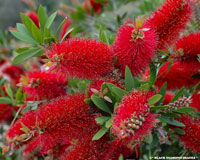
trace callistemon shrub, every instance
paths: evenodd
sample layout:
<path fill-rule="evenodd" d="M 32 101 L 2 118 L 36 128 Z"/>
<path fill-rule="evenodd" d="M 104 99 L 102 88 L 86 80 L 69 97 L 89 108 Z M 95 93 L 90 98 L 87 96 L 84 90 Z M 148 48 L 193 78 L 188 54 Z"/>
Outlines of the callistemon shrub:
<path fill-rule="evenodd" d="M 62 3 L 58 9 L 58 13 L 66 18 L 59 24 L 61 18 L 56 20 L 56 12 L 48 15 L 46 11 L 49 7 L 40 6 L 38 10 L 34 10 L 37 5 L 31 1 L 24 1 L 33 10 L 21 13 L 21 22 L 17 23 L 15 28 L 11 28 L 10 32 L 14 37 L 8 36 L 6 32 L 0 33 L 0 145 L 0 159 L 5 160 L 111 160 L 139 159 L 143 160 L 160 158 L 165 159 L 200 159 L 200 63 L 199 0 L 150 0 L 146 1 L 136 0 L 132 1 L 116 0 L 109 1 L 105 0 L 86 0 L 81 2 L 73 0 L 71 5 Z"/>

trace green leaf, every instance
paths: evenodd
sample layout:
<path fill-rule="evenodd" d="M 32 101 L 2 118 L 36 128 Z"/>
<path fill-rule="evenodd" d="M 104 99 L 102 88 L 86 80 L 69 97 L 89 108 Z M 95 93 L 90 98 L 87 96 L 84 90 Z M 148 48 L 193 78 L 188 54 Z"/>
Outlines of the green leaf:
<path fill-rule="evenodd" d="M 56 31 L 56 34 L 55 34 L 57 38 L 59 35 L 59 33 L 62 27 L 66 21 L 66 17 L 60 24 Z"/>
<path fill-rule="evenodd" d="M 47 37 L 51 38 L 50 35 L 51 37 L 50 29 L 49 29 L 45 27 L 44 32 L 45 37 Z"/>
<path fill-rule="evenodd" d="M 107 105 L 102 98 L 101 98 L 96 95 L 92 95 L 91 99 L 92 99 L 93 102 L 97 107 L 105 112 L 109 113 L 110 115 L 112 113 Z"/>
<path fill-rule="evenodd" d="M 52 14 L 51 15 L 46 22 L 45 27 L 50 28 L 50 27 L 52 24 L 57 14 L 57 12 L 55 12 Z"/>
<path fill-rule="evenodd" d="M 151 105 L 152 105 L 158 102 L 162 97 L 162 96 L 163 95 L 157 94 L 153 96 L 148 100 L 148 104 Z"/>
<path fill-rule="evenodd" d="M 167 82 L 165 82 L 158 93 L 161 95 L 162 95 L 162 97 L 159 101 L 158 103 L 160 104 L 161 103 L 164 101 L 165 93 L 166 95 L 167 86 Z"/>
<path fill-rule="evenodd" d="M 34 39 L 41 44 L 42 44 L 43 40 L 42 32 L 41 32 L 39 28 L 38 30 L 38 28 L 33 22 L 32 24 L 32 34 Z"/>
<path fill-rule="evenodd" d="M 184 92 L 184 88 L 181 88 L 176 94 L 173 99 L 172 99 L 170 103 L 172 103 L 177 100 L 178 100 L 178 99 L 182 94 Z"/>
<path fill-rule="evenodd" d="M 151 133 L 145 137 L 145 142 L 148 142 L 146 143 L 151 144 L 153 141 L 153 137 Z"/>
<path fill-rule="evenodd" d="M 149 108 L 153 111 L 163 109 L 168 108 L 168 106 L 154 106 Z"/>
<path fill-rule="evenodd" d="M 18 53 L 21 53 L 29 49 L 31 47 L 25 47 L 23 48 L 19 48 L 15 51 Z"/>
<path fill-rule="evenodd" d="M 128 92 L 118 87 L 112 87 L 112 90 L 120 99 L 124 97 L 123 96 L 127 95 L 128 93 Z"/>
<path fill-rule="evenodd" d="M 104 32 L 101 26 L 100 28 L 99 35 L 99 40 L 103 42 L 104 43 L 109 44 L 109 42 L 106 32 L 105 34 L 105 30 Z"/>
<path fill-rule="evenodd" d="M 157 70 L 156 66 L 152 63 L 150 65 L 150 72 L 149 85 L 150 87 L 153 86 L 156 80 Z"/>
<path fill-rule="evenodd" d="M 181 118 L 181 116 L 175 113 L 165 113 L 161 115 L 163 115 L 163 116 L 175 118 Z"/>
<path fill-rule="evenodd" d="M 182 123 L 178 121 L 168 117 L 162 115 L 162 116 L 158 118 L 163 122 L 165 122 L 172 125 L 181 127 L 185 127 L 186 126 Z"/>
<path fill-rule="evenodd" d="M 7 88 L 6 86 L 6 90 L 5 88 L 6 92 L 11 99 L 13 99 L 13 93 L 9 85 Z"/>
<path fill-rule="evenodd" d="M 121 153 L 118 159 L 119 160 L 124 160 L 123 155 Z"/>
<path fill-rule="evenodd" d="M 98 140 L 105 135 L 105 134 L 108 130 L 109 129 L 103 126 L 93 137 L 92 140 L 95 141 L 93 140 Z"/>
<path fill-rule="evenodd" d="M 105 124 L 106 129 L 107 128 L 110 128 L 112 126 L 112 122 L 110 118 Z"/>
<path fill-rule="evenodd" d="M 198 54 L 198 60 L 200 63 L 200 54 Z"/>
<path fill-rule="evenodd" d="M 68 34 L 72 32 L 74 28 L 69 29 L 66 33 L 65 33 L 60 42 L 61 42 L 65 39 Z"/>
<path fill-rule="evenodd" d="M 87 104 L 91 104 L 91 100 L 92 99 L 88 98 L 83 101 Z"/>
<path fill-rule="evenodd" d="M 20 15 L 23 22 L 26 27 L 30 32 L 31 34 L 32 30 L 32 27 L 33 21 L 30 19 L 31 18 L 23 13 L 20 14 Z"/>
<path fill-rule="evenodd" d="M 23 34 L 25 34 L 31 36 L 31 32 L 30 34 L 29 29 L 28 31 L 24 24 L 19 23 L 18 22 L 16 26 L 18 30 L 18 31 Z"/>
<path fill-rule="evenodd" d="M 132 74 L 128 66 L 126 66 L 125 73 L 125 85 L 126 91 L 130 91 L 135 88 L 139 87 L 139 81 L 135 78 L 133 78 Z"/>
<path fill-rule="evenodd" d="M 10 98 L 6 97 L 0 97 L 0 104 L 12 104 L 12 100 Z"/>
<path fill-rule="evenodd" d="M 44 30 L 46 22 L 47 22 L 48 16 L 45 10 L 41 4 L 38 10 L 38 17 L 40 24 L 40 28 L 41 26 L 42 30 Z"/>
<path fill-rule="evenodd" d="M 98 124 L 102 125 L 112 117 L 106 116 L 101 116 L 103 117 L 99 117 L 95 119 Z"/>
<path fill-rule="evenodd" d="M 27 105 L 21 112 L 22 114 L 26 113 L 26 112 L 31 110 L 32 106 L 31 105 Z"/>
<path fill-rule="evenodd" d="M 26 34 L 20 33 L 22 32 L 10 31 L 11 34 L 16 38 L 20 40 L 28 43 L 35 44 L 37 45 L 39 43 L 33 39 L 33 38 Z"/>
<path fill-rule="evenodd" d="M 21 63 L 34 56 L 43 49 L 39 48 L 32 48 L 28 50 L 23 52 L 20 54 L 16 56 L 12 62 L 13 66 L 14 65 Z"/>
<path fill-rule="evenodd" d="M 23 95 L 21 91 L 22 91 L 22 87 L 18 88 L 18 89 L 16 93 L 16 100 L 20 100 L 21 101 L 23 97 Z"/>
<path fill-rule="evenodd" d="M 175 112 L 182 113 L 180 114 L 185 114 L 189 112 L 192 112 L 198 109 L 190 107 L 182 107 L 174 111 Z"/>
<path fill-rule="evenodd" d="M 4 85 L 6 81 L 6 80 L 3 76 L 0 80 L 0 86 Z"/>
<path fill-rule="evenodd" d="M 174 128 L 174 131 L 181 135 L 184 135 L 185 133 L 185 131 L 180 128 Z"/>

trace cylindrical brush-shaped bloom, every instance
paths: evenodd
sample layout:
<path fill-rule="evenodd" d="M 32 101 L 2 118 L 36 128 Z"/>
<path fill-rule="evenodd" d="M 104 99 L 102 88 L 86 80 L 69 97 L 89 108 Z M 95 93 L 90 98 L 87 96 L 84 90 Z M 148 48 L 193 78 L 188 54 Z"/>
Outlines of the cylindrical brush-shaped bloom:
<path fill-rule="evenodd" d="M 193 119 L 190 117 L 186 116 L 182 116 L 181 121 L 186 126 L 182 129 L 185 131 L 185 134 L 180 136 L 180 139 L 186 147 L 190 148 L 193 151 L 195 151 L 199 153 L 200 151 L 200 120 L 198 119 Z"/>
<path fill-rule="evenodd" d="M 53 68 L 53 69 L 57 69 L 62 71 L 62 72 L 71 76 L 75 76 L 80 78 L 84 78 L 95 79 L 106 75 L 112 71 L 113 67 L 113 62 L 112 57 L 113 59 L 113 54 L 107 45 L 101 42 L 97 42 L 96 40 L 78 39 L 75 39 L 71 40 L 65 41 L 61 43 L 57 43 L 52 45 L 50 51 L 47 53 L 51 62 L 55 62 Z"/>
<path fill-rule="evenodd" d="M 150 23 L 154 26 L 159 38 L 158 50 L 159 49 L 164 49 L 169 46 L 173 44 L 178 38 L 179 37 L 179 33 L 185 28 L 187 23 L 190 19 L 192 10 L 190 6 L 189 5 L 189 1 L 187 0 L 167 0 L 162 6 L 161 8 L 154 12 L 152 17 L 149 18 L 149 23 Z"/>
<path fill-rule="evenodd" d="M 117 58 L 116 66 L 120 68 L 120 72 L 124 74 L 125 70 L 125 68 L 127 65 L 130 69 L 133 75 L 137 75 L 142 73 L 148 66 L 154 56 L 155 51 L 156 47 L 157 41 L 156 35 L 153 29 L 149 24 L 145 24 L 142 26 L 138 28 L 135 24 L 131 22 L 127 22 L 126 24 L 122 26 L 119 30 L 116 38 L 112 46 L 113 50 L 114 53 Z"/>
<path fill-rule="evenodd" d="M 31 142 L 28 145 L 24 151 L 24 155 L 27 157 L 34 156 L 34 154 L 38 154 L 42 155 L 46 154 L 50 151 L 54 151 L 56 152 L 58 147 L 60 147 L 68 145 L 69 147 L 71 146 L 73 141 L 76 140 L 82 139 L 82 136 L 87 132 L 90 130 L 97 129 L 96 122 L 94 116 L 91 115 L 89 118 L 89 116 L 84 119 L 84 118 L 76 119 L 62 123 L 61 123 L 55 127 L 57 128 L 51 129 L 49 131 L 48 127 L 43 133 L 41 133 Z"/>
<path fill-rule="evenodd" d="M 26 133 L 22 130 L 23 126 L 24 125 L 31 130 L 35 130 L 34 129 L 36 125 L 36 112 L 32 111 L 28 111 L 30 112 L 25 112 L 27 113 L 23 115 L 20 119 L 16 121 L 14 125 L 8 130 L 7 134 L 9 139 L 11 139 L 15 137 L 20 136 L 20 135 Z"/>
<path fill-rule="evenodd" d="M 192 95 L 192 99 L 190 105 L 190 107 L 196 108 L 199 112 L 200 110 L 200 90 L 198 91 Z"/>
<path fill-rule="evenodd" d="M 38 112 L 37 121 L 38 127 L 43 129 L 46 128 L 53 128 L 55 127 L 62 122 L 66 122 L 77 118 L 83 118 L 88 116 L 89 114 L 90 106 L 88 105 L 84 102 L 85 96 L 84 94 L 78 94 L 74 95 L 70 95 L 62 97 L 60 97 L 56 99 L 50 103 L 48 103 L 39 109 Z"/>
<path fill-rule="evenodd" d="M 200 54 L 200 33 L 193 33 L 187 36 L 185 36 L 178 40 L 177 44 L 176 42 L 176 47 L 177 51 L 181 52 L 183 53 L 179 55 L 179 57 L 186 58 L 197 58 L 197 55 Z"/>
<path fill-rule="evenodd" d="M 12 106 L 5 104 L 0 104 L 0 122 L 5 121 L 3 120 L 7 120 L 12 117 L 12 107 L 11 109 Z"/>
<path fill-rule="evenodd" d="M 170 62 L 165 63 L 160 69 L 158 73 L 157 78 L 155 85 L 159 87 L 160 88 L 166 81 L 167 83 L 167 89 L 178 89 L 184 86 L 185 87 L 189 87 L 194 85 L 200 81 L 200 78 L 198 77 L 190 77 L 199 73 L 200 65 L 200 63 L 196 60 L 188 60 L 183 61 L 179 60 L 181 61 L 174 61 L 171 66 L 170 63 Z"/>
<path fill-rule="evenodd" d="M 137 148 L 132 147 L 134 148 L 129 148 L 129 146 L 128 145 L 124 145 L 123 140 L 116 138 L 116 139 L 111 142 L 110 141 L 109 147 L 107 151 L 105 151 L 105 156 L 104 154 L 103 160 L 114 160 L 119 159 L 120 155 L 123 155 L 124 158 L 129 158 L 135 154 L 135 149 Z M 132 158 L 134 157 L 131 157 Z"/>
<path fill-rule="evenodd" d="M 122 101 L 119 105 L 116 110 L 116 112 L 113 117 L 113 121 L 112 128 L 113 133 L 119 137 L 117 138 L 123 139 L 124 143 L 133 141 L 137 143 L 138 142 L 142 140 L 143 140 L 144 136 L 148 135 L 155 124 L 156 120 L 156 115 L 151 113 L 149 106 L 149 104 L 147 104 L 148 100 L 153 94 L 152 92 L 148 91 L 149 92 L 137 91 L 133 91 L 128 95 L 123 98 Z"/>
<path fill-rule="evenodd" d="M 87 128 L 89 127 L 85 125 L 90 122 L 92 118 L 89 113 L 90 109 L 90 106 L 84 103 L 85 95 L 83 94 L 75 94 L 77 95 L 72 95 L 61 97 L 58 98 L 53 101 L 42 106 L 35 112 L 31 111 L 26 113 L 9 129 L 8 134 L 8 142 L 10 143 L 14 142 L 15 144 L 19 144 L 23 142 L 28 136 L 30 141 L 32 137 L 36 137 L 38 133 L 46 131 L 46 132 L 50 132 L 61 124 L 66 123 L 66 125 L 69 124 L 74 127 Z M 70 130 L 70 125 L 66 127 Z M 68 135 L 72 134 L 69 131 Z M 25 132 L 24 129 L 29 131 Z M 75 132 L 74 135 L 76 135 Z M 78 124 L 73 124 L 76 123 Z"/>
<path fill-rule="evenodd" d="M 92 141 L 92 138 L 95 132 L 93 130 L 91 133 L 91 131 L 87 133 L 74 145 L 74 146 L 69 152 L 63 155 L 60 159 L 63 160 L 90 160 L 99 160 L 101 156 L 101 158 L 103 158 L 103 154 L 106 149 L 107 151 L 107 149 L 109 145 L 109 140 L 110 140 L 108 136 L 106 135 L 100 139 L 98 140 Z"/>
<path fill-rule="evenodd" d="M 26 77 L 22 77 L 21 82 L 24 86 L 23 87 L 23 91 L 27 93 L 30 97 L 31 96 L 35 98 L 42 99 L 48 98 L 46 99 L 52 99 L 62 95 L 66 95 L 66 91 L 65 86 L 68 84 L 67 77 L 62 74 L 58 73 L 44 72 L 40 71 L 36 71 L 34 72 L 29 72 Z"/>

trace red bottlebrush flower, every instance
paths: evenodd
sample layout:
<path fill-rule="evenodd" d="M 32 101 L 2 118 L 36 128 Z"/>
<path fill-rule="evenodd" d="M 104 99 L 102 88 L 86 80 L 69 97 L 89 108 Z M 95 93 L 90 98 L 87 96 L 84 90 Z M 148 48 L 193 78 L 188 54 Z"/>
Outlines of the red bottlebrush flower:
<path fill-rule="evenodd" d="M 143 72 L 144 72 L 151 60 L 154 56 L 154 54 L 156 47 L 157 40 L 155 32 L 149 24 L 144 24 L 141 28 L 137 29 L 133 23 L 128 23 L 128 22 L 120 28 L 115 41 L 112 47 L 114 52 L 117 59 L 116 66 L 120 68 L 120 72 L 124 73 L 126 65 L 129 67 L 133 75 L 137 75 L 142 73 Z"/>
<path fill-rule="evenodd" d="M 67 19 L 63 25 L 60 35 L 60 39 L 62 39 L 65 34 L 69 28 L 69 27 L 72 23 L 71 20 Z M 69 34 L 64 38 L 66 39 L 70 38 L 70 34 Z"/>
<path fill-rule="evenodd" d="M 187 0 L 167 0 L 162 6 L 161 8 L 154 12 L 152 17 L 149 18 L 149 23 L 153 25 L 159 37 L 159 40 L 158 49 L 165 49 L 165 47 L 172 45 L 179 37 L 179 33 L 185 28 L 188 21 L 190 20 L 192 11 L 191 7 L 189 5 L 189 1 Z"/>
<path fill-rule="evenodd" d="M 200 78 L 190 77 L 199 73 L 200 65 L 200 63 L 196 60 L 189 60 L 187 61 L 174 61 L 171 67 L 170 66 L 170 62 L 165 63 L 160 69 L 158 73 L 157 79 L 155 85 L 159 87 L 160 88 L 166 81 L 167 83 L 167 89 L 178 89 L 184 86 L 187 87 L 194 85 L 200 81 Z"/>
<path fill-rule="evenodd" d="M 89 96 L 92 96 L 90 95 L 94 94 L 94 88 L 96 92 L 97 91 L 100 91 L 101 89 L 102 84 L 105 83 L 111 83 L 117 86 L 118 87 L 123 88 L 121 83 L 117 81 L 113 80 L 95 80 L 97 81 L 93 81 L 88 87 Z"/>
<path fill-rule="evenodd" d="M 10 106 L 6 104 L 0 104 L 0 122 L 4 121 L 2 120 L 7 120 L 12 117 L 12 110 L 11 106 Z"/>
<path fill-rule="evenodd" d="M 176 46 L 177 50 L 183 52 L 183 55 L 181 55 L 182 58 L 186 57 L 187 58 L 196 58 L 199 53 L 200 53 L 200 33 L 193 33 L 187 36 L 182 37 L 176 44 Z M 182 49 L 183 51 L 180 50 Z"/>
<path fill-rule="evenodd" d="M 35 12 L 31 11 L 30 12 L 26 12 L 25 14 L 30 17 L 37 27 L 40 28 L 39 20 L 37 14 Z"/>
<path fill-rule="evenodd" d="M 47 103 L 46 105 L 42 107 L 38 110 L 38 114 L 37 121 L 39 128 L 51 128 L 56 127 L 59 123 L 64 122 L 66 122 L 72 119 L 81 118 L 85 117 L 83 116 L 88 116 L 90 108 L 91 107 L 84 102 L 85 96 L 84 94 L 78 94 L 76 95 L 70 95 L 58 98 L 52 102 L 51 103 Z"/>
<path fill-rule="evenodd" d="M 128 95 L 123 98 L 122 101 L 117 108 L 116 111 L 115 115 L 112 117 L 114 118 L 112 128 L 113 133 L 119 137 L 119 139 L 124 139 L 124 143 L 130 143 L 131 141 L 138 142 L 142 140 L 143 140 L 144 136 L 148 134 L 149 134 L 156 121 L 156 115 L 155 115 L 150 112 L 149 105 L 147 104 L 148 100 L 153 94 L 154 93 L 150 92 L 150 91 L 146 93 L 141 91 L 133 91 Z"/>
<path fill-rule="evenodd" d="M 174 94 L 169 92 L 166 92 L 164 99 L 164 100 L 163 104 L 166 105 L 170 103 L 174 96 Z"/>
<path fill-rule="evenodd" d="M 49 130 L 49 128 L 45 129 L 44 133 L 39 134 L 38 137 L 33 140 L 27 147 L 24 151 L 24 155 L 29 156 L 33 156 L 34 151 L 38 151 L 34 153 L 36 154 L 43 155 L 48 153 L 49 151 L 54 152 L 56 157 L 58 153 L 57 147 L 58 148 L 66 147 L 66 149 L 71 147 L 74 145 L 73 143 L 82 139 L 86 132 L 87 133 L 93 131 L 91 130 L 97 131 L 100 127 L 97 125 L 93 115 L 92 115 L 85 118 L 78 118 L 61 123 L 60 124 L 56 126 L 56 128 Z"/>
<path fill-rule="evenodd" d="M 107 151 L 109 138 L 106 136 L 105 136 L 98 140 L 94 141 L 92 141 L 92 138 L 94 134 L 94 132 L 88 132 L 90 133 L 86 133 L 81 140 L 79 140 L 75 146 L 66 154 L 61 157 L 61 160 L 87 160 L 85 159 L 97 160 L 101 157 L 103 157 L 103 154 L 106 149 Z"/>
<path fill-rule="evenodd" d="M 200 91 L 197 92 L 192 95 L 192 102 L 190 103 L 190 107 L 196 108 L 199 112 L 200 110 Z"/>
<path fill-rule="evenodd" d="M 200 132 L 200 120 L 198 119 L 193 119 L 190 117 L 186 116 L 182 116 L 181 121 L 186 126 L 182 129 L 185 131 L 185 134 L 180 136 L 180 139 L 186 147 L 190 148 L 193 151 L 195 151 L 199 153 L 200 151 L 200 136 L 199 138 Z"/>
<path fill-rule="evenodd" d="M 11 65 L 10 62 L 3 60 L 1 60 L 0 63 L 0 76 L 2 76 L 8 80 L 10 82 L 15 84 L 19 82 L 20 76 L 20 74 L 24 73 L 22 72 L 24 71 L 20 68 L 16 66 Z"/>
<path fill-rule="evenodd" d="M 36 126 L 36 112 L 30 111 L 29 111 L 18 120 L 16 122 L 8 131 L 8 137 L 11 138 L 15 138 L 13 137 L 18 136 L 25 133 L 23 132 L 25 131 L 20 130 L 23 128 L 22 124 L 23 124 L 31 130 Z"/>
<path fill-rule="evenodd" d="M 58 98 L 51 103 L 47 103 L 46 105 L 40 106 L 36 113 L 31 111 L 26 113 L 9 129 L 8 134 L 8 142 L 10 143 L 14 142 L 14 144 L 19 144 L 23 142 L 19 140 L 25 136 L 25 138 L 30 137 L 29 141 L 25 141 L 27 143 L 34 137 L 38 136 L 41 140 L 41 144 L 39 144 L 38 148 L 41 153 L 43 153 L 50 149 L 52 149 L 58 145 L 63 141 L 59 139 L 54 141 L 50 141 L 49 139 L 45 139 L 44 137 L 48 137 L 56 135 L 61 134 L 58 138 L 60 138 L 65 135 L 63 138 L 70 140 L 73 138 L 80 138 L 83 132 L 88 128 L 94 129 L 94 127 L 90 127 L 95 123 L 94 116 L 89 114 L 90 106 L 84 103 L 85 95 L 81 94 L 73 95 Z M 23 124 L 30 130 L 27 134 L 23 130 L 22 132 Z M 36 145 L 36 142 L 32 142 L 33 143 L 29 145 Z M 29 149 L 27 149 L 27 152 L 33 147 L 29 146 Z M 57 132 L 54 133 L 55 129 L 60 132 Z M 43 134 L 40 133 L 41 130 L 43 130 Z M 37 137 L 34 141 L 37 141 Z M 48 142 L 49 146 L 46 145 Z"/>
<path fill-rule="evenodd" d="M 42 154 L 42 155 L 46 154 L 50 151 L 57 152 L 57 148 L 68 147 L 66 146 L 70 147 L 73 146 L 73 142 L 74 140 L 79 141 L 77 140 L 82 139 L 82 136 L 86 133 L 92 130 L 98 130 L 96 129 L 100 127 L 96 125 L 95 117 L 91 115 L 85 118 L 75 119 L 62 123 L 61 123 L 55 128 L 50 130 L 47 128 L 44 133 L 39 134 L 38 137 L 33 140 L 27 147 L 24 151 L 24 155 L 29 156 L 33 156 L 34 151 L 37 151 L 36 154 Z"/>
<path fill-rule="evenodd" d="M 2 70 L 2 73 L 9 77 L 9 79 L 11 79 L 14 83 L 18 83 L 20 78 L 20 76 L 23 72 L 24 71 L 20 68 L 19 67 L 10 65 L 10 66 L 7 67 Z"/>
<path fill-rule="evenodd" d="M 23 91 L 25 91 L 29 95 L 36 98 L 37 97 L 40 99 L 49 98 L 47 99 L 52 99 L 62 95 L 65 95 L 66 93 L 65 88 L 64 88 L 68 83 L 68 82 L 65 76 L 59 73 L 54 73 L 46 72 L 36 71 L 34 72 L 30 72 L 28 73 L 28 77 L 22 77 L 22 81 L 21 79 L 22 84 L 25 84 L 24 88 L 23 86 Z"/>
<path fill-rule="evenodd" d="M 85 0 L 85 2 L 83 4 L 83 8 L 90 14 L 91 14 L 91 10 L 93 9 L 95 14 L 97 14 L 101 12 L 102 6 L 104 4 L 107 4 L 108 2 L 109 1 L 105 0 L 103 4 L 102 3 L 98 2 L 97 2 L 94 0 Z"/>
<path fill-rule="evenodd" d="M 57 69 L 71 76 L 76 76 L 80 78 L 88 78 L 95 79 L 105 75 L 112 71 L 113 67 L 112 68 L 113 61 L 112 63 L 113 54 L 107 45 L 101 42 L 97 42 L 96 40 L 88 40 L 84 39 L 78 40 L 80 39 L 73 39 L 75 40 L 71 40 L 60 43 L 54 44 L 51 47 L 50 51 L 47 56 L 49 56 L 51 61 L 57 63 L 53 68 L 53 69 Z"/>
<path fill-rule="evenodd" d="M 130 148 L 129 149 L 127 145 L 124 145 L 123 141 L 117 138 L 111 142 L 109 146 L 109 148 L 106 152 L 105 150 L 105 155 L 102 157 L 104 157 L 103 160 L 115 160 L 119 159 L 120 155 L 123 155 L 124 158 L 138 158 L 138 156 L 136 152 L 135 152 L 137 149 L 137 144 L 135 148 L 133 147 L 132 149 L 129 145 Z"/>

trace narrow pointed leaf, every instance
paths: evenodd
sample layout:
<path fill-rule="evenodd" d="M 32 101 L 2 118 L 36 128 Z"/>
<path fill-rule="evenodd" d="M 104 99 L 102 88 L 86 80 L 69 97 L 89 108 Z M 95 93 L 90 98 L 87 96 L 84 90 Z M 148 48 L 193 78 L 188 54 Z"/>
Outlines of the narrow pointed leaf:
<path fill-rule="evenodd" d="M 91 98 L 93 102 L 97 107 L 105 112 L 109 113 L 110 115 L 111 113 L 111 112 L 109 108 L 102 98 L 101 98 L 96 95 L 92 95 L 92 97 Z"/>
<path fill-rule="evenodd" d="M 10 98 L 6 97 L 0 97 L 0 104 L 12 104 L 12 100 Z"/>
<path fill-rule="evenodd" d="M 172 100 L 171 99 L 171 103 L 172 103 L 177 100 L 178 100 L 178 99 L 182 94 L 184 92 L 184 88 L 181 88 L 176 94 Z"/>
<path fill-rule="evenodd" d="M 156 104 L 162 97 L 162 95 L 158 94 L 157 94 L 153 96 L 148 100 L 148 104 L 151 105 Z"/>
<path fill-rule="evenodd" d="M 15 57 L 13 61 L 12 62 L 13 66 L 14 65 L 21 63 L 34 56 L 43 49 L 40 48 L 33 48 L 28 50 L 24 52 L 23 52 Z"/>
<path fill-rule="evenodd" d="M 125 73 L 125 85 L 126 91 L 129 91 L 133 90 L 133 89 L 138 87 L 139 85 L 139 81 L 135 78 L 133 77 L 131 72 L 128 66 L 126 66 Z"/>
<path fill-rule="evenodd" d="M 44 30 L 45 25 L 47 20 L 48 20 L 48 16 L 45 10 L 41 4 L 38 10 L 38 18 L 42 29 Z"/>
<path fill-rule="evenodd" d="M 57 14 L 57 12 L 54 12 L 48 19 L 46 22 L 46 25 L 44 25 L 48 28 L 50 28 L 50 27 L 52 24 Z"/>
<path fill-rule="evenodd" d="M 167 82 L 165 82 L 161 88 L 159 92 L 160 95 L 162 95 L 162 97 L 159 101 L 158 103 L 162 103 L 164 101 L 165 93 L 166 95 L 167 86 Z"/>
<path fill-rule="evenodd" d="M 103 126 L 93 137 L 92 140 L 95 141 L 93 140 L 98 140 L 105 135 L 105 134 L 108 130 L 109 129 Z"/>
<path fill-rule="evenodd" d="M 182 123 L 178 121 L 171 118 L 165 116 L 162 116 L 158 118 L 163 122 L 176 126 L 183 127 L 184 127 L 186 126 Z"/>

